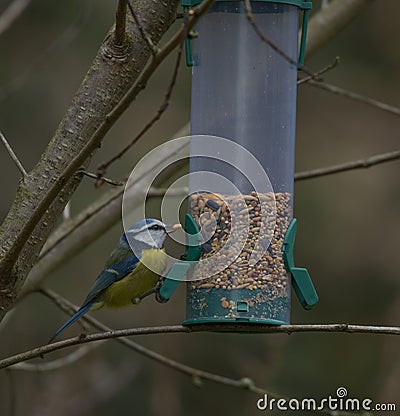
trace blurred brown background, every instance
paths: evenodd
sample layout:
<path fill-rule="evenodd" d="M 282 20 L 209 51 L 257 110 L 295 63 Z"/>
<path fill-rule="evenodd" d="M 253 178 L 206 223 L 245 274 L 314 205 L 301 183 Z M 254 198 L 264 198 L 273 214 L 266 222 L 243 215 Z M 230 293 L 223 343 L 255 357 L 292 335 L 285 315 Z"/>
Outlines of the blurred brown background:
<path fill-rule="evenodd" d="M 303 311 L 295 298 L 292 305 L 292 323 L 328 323 L 341 322 L 398 326 L 400 313 L 399 261 L 400 209 L 399 181 L 400 163 L 396 161 L 375 167 L 297 183 L 295 190 L 295 215 L 299 220 L 295 262 L 308 268 L 319 293 L 320 303 L 311 313 Z M 350 334 L 241 335 L 204 333 L 189 335 L 157 335 L 134 338 L 139 342 L 167 356 L 190 365 L 234 378 L 249 377 L 258 385 L 285 397 L 326 397 L 335 393 L 337 387 L 345 385 L 351 397 L 368 397 L 378 402 L 394 402 L 398 397 L 400 366 L 398 341 L 394 336 Z M 113 22 L 116 2 L 104 0 L 83 0 L 63 3 L 44 0 L 32 1 L 25 12 L 0 38 L 0 127 L 27 168 L 32 168 L 51 137 L 89 66 L 104 36 Z M 107 415 L 111 414 L 170 415 L 257 415 L 255 394 L 208 382 L 197 388 L 189 378 L 110 341 L 101 345 L 82 360 L 53 372 L 1 372 L 0 377 L 1 415 L 10 411 L 13 391 L 16 406 L 15 415 Z M 303 84 L 299 89 L 296 170 L 300 171 L 366 157 L 399 148 L 400 118 L 377 109 L 339 97 Z M 397 0 L 374 1 L 342 32 L 306 64 L 316 71 L 340 56 L 341 64 L 325 76 L 328 82 L 400 107 L 400 67 L 399 28 L 400 4 Z M 25 299 L 1 326 L 1 357 L 6 356 L 44 344 L 66 316 L 40 294 L 34 294 Z M 92 162 L 92 170 L 129 141 L 159 107 L 172 74 L 173 56 L 164 63 L 146 89 L 108 135 L 103 146 Z M 47 284 L 75 303 L 80 303 L 114 245 L 122 229 L 119 225 L 50 276 Z M 126 174 L 137 160 L 156 145 L 165 141 L 190 119 L 190 70 L 183 64 L 170 108 L 160 121 L 122 161 L 109 170 L 108 175 L 117 179 Z M 100 311 L 94 316 L 116 328 L 180 323 L 184 318 L 184 291 L 182 286 L 167 305 L 160 305 L 148 299 L 139 307 L 114 312 Z M 4 149 L 0 147 L 0 167 L 1 183 L 0 218 L 5 217 L 20 179 L 18 172 Z M 107 189 L 95 190 L 90 179 L 85 179 L 72 201 L 73 216 Z M 50 361 L 71 351 L 65 350 L 45 358 Z M 9 2 L 0 0 L 0 11 L 5 9 Z M 77 334 L 77 327 L 73 327 L 67 334 Z M 314 9 L 318 10 L 320 2 L 314 1 Z"/>

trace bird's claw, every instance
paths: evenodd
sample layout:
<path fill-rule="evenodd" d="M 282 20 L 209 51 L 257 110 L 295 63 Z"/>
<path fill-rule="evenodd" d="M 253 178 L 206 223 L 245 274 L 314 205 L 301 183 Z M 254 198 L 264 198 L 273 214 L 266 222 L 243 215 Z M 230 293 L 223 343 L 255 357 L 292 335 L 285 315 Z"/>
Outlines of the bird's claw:
<path fill-rule="evenodd" d="M 157 302 L 161 303 L 165 303 L 169 301 L 169 299 L 162 297 L 160 293 L 160 288 L 157 288 L 155 292 L 155 298 Z"/>
<path fill-rule="evenodd" d="M 165 278 L 161 278 L 157 283 L 155 287 L 155 298 L 158 303 L 165 303 L 169 301 L 169 298 L 164 298 L 160 293 L 160 291 L 162 287 L 165 280 Z"/>
<path fill-rule="evenodd" d="M 136 305 L 140 303 L 142 299 L 140 297 L 136 297 L 134 298 L 133 298 L 131 302 L 132 302 L 132 304 Z"/>

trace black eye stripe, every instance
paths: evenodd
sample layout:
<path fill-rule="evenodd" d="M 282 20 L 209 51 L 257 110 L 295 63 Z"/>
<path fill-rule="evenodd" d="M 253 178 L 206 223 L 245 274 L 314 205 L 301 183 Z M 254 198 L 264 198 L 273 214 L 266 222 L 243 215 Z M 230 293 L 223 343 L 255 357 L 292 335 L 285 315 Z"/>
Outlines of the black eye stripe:
<path fill-rule="evenodd" d="M 159 230 L 163 229 L 163 227 L 157 224 L 155 224 L 151 226 L 150 229 L 155 230 Z"/>

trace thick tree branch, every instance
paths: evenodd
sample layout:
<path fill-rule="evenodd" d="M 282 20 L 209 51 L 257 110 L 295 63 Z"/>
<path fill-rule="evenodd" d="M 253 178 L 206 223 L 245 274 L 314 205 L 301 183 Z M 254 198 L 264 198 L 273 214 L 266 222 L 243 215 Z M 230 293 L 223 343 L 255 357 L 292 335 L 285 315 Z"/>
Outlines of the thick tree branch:
<path fill-rule="evenodd" d="M 372 3 L 372 0 L 331 0 L 329 4 L 319 10 L 310 20 L 308 27 L 306 48 L 305 55 L 306 59 L 312 55 L 333 38 L 343 29 L 361 12 L 363 8 Z"/>
<path fill-rule="evenodd" d="M 0 320 L 12 305 L 28 272 L 34 263 L 56 220 L 79 183 L 79 178 L 72 177 L 76 170 L 86 163 L 101 141 L 111 124 L 109 119 L 104 120 L 116 107 L 138 77 L 151 54 L 136 25 L 129 20 L 126 27 L 127 39 L 123 47 L 115 45 L 113 33 L 109 34 L 101 47 L 72 104 L 39 162 L 19 188 L 14 202 L 0 230 Z M 156 44 L 175 18 L 177 0 L 160 0 L 149 3 L 145 0 L 137 4 L 137 11 L 146 30 L 150 33 Z M 99 134 L 99 126 L 103 126 L 103 130 Z"/>
<path fill-rule="evenodd" d="M 23 13 L 25 9 L 29 4 L 31 0 L 13 0 L 6 10 L 0 15 L 0 35 L 7 30 L 19 16 Z"/>

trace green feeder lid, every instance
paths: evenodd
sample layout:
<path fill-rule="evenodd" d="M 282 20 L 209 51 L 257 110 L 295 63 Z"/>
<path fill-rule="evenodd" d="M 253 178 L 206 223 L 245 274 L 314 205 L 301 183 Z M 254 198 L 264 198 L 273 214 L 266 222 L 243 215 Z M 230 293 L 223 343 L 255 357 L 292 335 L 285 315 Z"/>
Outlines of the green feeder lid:
<path fill-rule="evenodd" d="M 298 62 L 298 69 L 300 69 L 304 66 L 304 62 L 306 42 L 306 38 L 307 34 L 309 13 L 312 8 L 312 1 L 304 0 L 251 0 L 254 2 L 267 2 L 272 3 L 285 4 L 295 6 L 301 9 L 304 15 L 303 17 L 301 34 L 300 47 Z M 185 41 L 185 48 L 186 62 L 187 66 L 192 67 L 194 63 L 192 56 L 191 43 L 191 39 L 188 37 Z M 186 10 L 192 7 L 199 5 L 204 0 L 181 0 L 182 7 Z M 217 2 L 229 1 L 231 0 L 214 0 Z M 242 0 L 234 0 L 237 1 L 244 1 Z"/>

